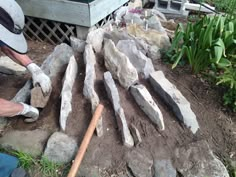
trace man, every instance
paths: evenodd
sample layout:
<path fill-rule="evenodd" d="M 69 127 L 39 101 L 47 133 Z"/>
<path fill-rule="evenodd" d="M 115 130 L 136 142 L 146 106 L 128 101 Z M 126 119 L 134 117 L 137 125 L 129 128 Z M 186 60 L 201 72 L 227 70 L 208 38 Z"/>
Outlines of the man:
<path fill-rule="evenodd" d="M 0 48 L 2 52 L 18 63 L 22 65 L 27 68 L 32 75 L 33 82 L 34 86 L 36 85 L 40 85 L 44 94 L 50 93 L 51 87 L 51 82 L 48 76 L 44 74 L 42 70 L 35 64 L 32 61 L 26 54 L 27 50 L 27 44 L 25 39 L 23 35 L 23 28 L 25 23 L 24 19 L 24 15 L 19 5 L 13 0 L 0 0 Z M 8 101 L 4 99 L 0 98 L 0 117 L 12 117 L 18 115 L 22 115 L 26 117 L 25 122 L 33 122 L 37 120 L 39 116 L 39 111 L 35 108 L 29 105 L 22 103 L 16 103 Z"/>

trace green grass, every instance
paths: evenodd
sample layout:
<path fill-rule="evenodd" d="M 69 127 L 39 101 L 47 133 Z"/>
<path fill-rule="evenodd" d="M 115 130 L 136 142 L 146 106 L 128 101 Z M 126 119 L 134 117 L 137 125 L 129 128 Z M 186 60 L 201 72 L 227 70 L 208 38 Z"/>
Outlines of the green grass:
<path fill-rule="evenodd" d="M 0 148 L 0 152 L 4 153 L 17 157 L 19 160 L 19 166 L 23 168 L 27 171 L 35 171 L 32 169 L 39 169 L 39 171 L 42 175 L 42 177 L 62 177 L 67 176 L 68 173 L 71 165 L 69 164 L 62 164 L 54 163 L 50 161 L 45 157 L 38 158 L 34 158 L 30 155 L 26 153 L 18 151 L 3 149 L 4 148 Z"/>

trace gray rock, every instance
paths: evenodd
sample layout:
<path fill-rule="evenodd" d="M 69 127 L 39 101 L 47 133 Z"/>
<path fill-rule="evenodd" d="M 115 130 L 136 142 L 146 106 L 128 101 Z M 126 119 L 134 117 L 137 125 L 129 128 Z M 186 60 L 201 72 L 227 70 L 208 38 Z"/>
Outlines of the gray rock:
<path fill-rule="evenodd" d="M 117 49 L 114 44 L 111 40 L 105 40 L 104 50 L 105 56 L 105 65 L 107 69 L 111 72 L 113 77 L 116 79 L 118 79 L 120 84 L 125 88 L 127 89 L 132 85 L 138 82 L 138 75 L 136 70 L 129 60 L 128 57 Z"/>
<path fill-rule="evenodd" d="M 101 177 L 100 175 L 100 171 L 99 167 L 95 166 L 91 166 L 93 167 L 89 166 L 81 165 L 81 168 L 80 166 L 79 170 L 77 174 L 77 177 Z"/>
<path fill-rule="evenodd" d="M 39 130 L 34 130 L 32 131 L 15 131 L 7 132 L 4 136 L 0 138 L 0 145 L 1 147 L 6 149 L 10 149 L 26 153 L 36 157 L 42 154 L 44 146 L 49 136 L 49 134 L 47 131 Z"/>
<path fill-rule="evenodd" d="M 155 71 L 151 59 L 145 56 L 142 52 L 137 49 L 136 44 L 134 40 L 120 40 L 117 45 L 118 50 L 123 53 L 128 57 L 130 61 L 136 69 L 138 73 L 142 73 L 143 76 L 144 74 L 144 78 L 148 78 L 150 74 L 151 73 Z"/>
<path fill-rule="evenodd" d="M 226 168 L 223 164 L 213 153 L 206 141 L 200 141 L 187 145 L 187 146 L 176 149 L 175 154 L 175 162 L 177 169 L 183 176 L 184 177 L 229 177 L 229 175 Z"/>
<path fill-rule="evenodd" d="M 104 84 L 109 98 L 113 105 L 113 106 L 115 113 L 118 126 L 120 131 L 121 131 L 122 135 L 123 144 L 128 147 L 133 147 L 134 145 L 134 141 L 130 133 L 125 116 L 123 108 L 121 106 L 120 101 L 119 94 L 114 81 L 110 72 L 106 72 L 105 74 L 104 72 Z"/>
<path fill-rule="evenodd" d="M 89 33 L 87 37 L 86 43 L 87 41 L 87 43 L 92 45 L 96 53 L 100 53 L 102 48 L 103 40 L 105 32 L 105 30 L 101 28 L 99 28 L 97 29 L 89 32 Z"/>
<path fill-rule="evenodd" d="M 154 161 L 155 177 L 176 177 L 177 173 L 176 174 L 176 170 L 173 166 L 170 160 L 156 160 Z"/>
<path fill-rule="evenodd" d="M 161 58 L 161 54 L 160 49 L 159 47 L 155 45 L 151 45 L 147 44 L 144 40 L 136 38 L 135 40 L 137 48 L 145 55 L 153 60 L 157 60 Z"/>
<path fill-rule="evenodd" d="M 167 21 L 167 20 L 164 14 L 156 9 L 146 9 L 148 16 L 154 15 L 158 17 L 161 21 Z"/>
<path fill-rule="evenodd" d="M 153 161 L 149 154 L 146 154 L 146 152 L 141 152 L 136 150 L 132 150 L 134 151 L 129 152 L 126 154 L 126 158 L 127 164 L 130 169 L 135 177 L 153 177 L 152 172 Z"/>
<path fill-rule="evenodd" d="M 8 119 L 4 117 L 0 117 L 0 131 L 3 131 L 5 127 L 6 127 L 8 123 Z"/>
<path fill-rule="evenodd" d="M 71 46 L 75 54 L 78 53 L 83 53 L 85 48 L 86 42 L 85 41 L 80 39 L 73 36 L 71 36 L 70 39 Z"/>
<path fill-rule="evenodd" d="M 60 119 L 60 126 L 63 131 L 65 132 L 67 119 L 69 115 L 72 110 L 72 104 L 71 106 L 72 98 L 72 91 L 73 87 L 78 71 L 78 65 L 73 55 L 70 59 L 64 78 L 64 81 L 61 93 L 61 102 Z"/>
<path fill-rule="evenodd" d="M 127 14 L 123 17 L 126 23 L 133 23 L 138 24 L 144 26 L 145 25 L 145 21 L 141 19 L 140 15 L 136 13 L 135 13 L 127 12 L 129 13 L 125 13 Z"/>
<path fill-rule="evenodd" d="M 131 86 L 131 90 L 130 88 L 131 93 L 133 96 L 136 102 L 140 107 L 143 110 L 153 123 L 157 125 L 160 129 L 160 130 L 164 130 L 165 128 L 163 118 L 163 116 L 159 108 L 148 91 L 144 85 L 134 85 L 136 86 Z"/>
<path fill-rule="evenodd" d="M 29 177 L 29 176 L 23 168 L 17 168 L 12 172 L 11 177 Z"/>
<path fill-rule="evenodd" d="M 196 118 L 196 116 L 191 109 L 190 104 L 187 100 L 176 87 L 175 85 L 174 85 L 166 79 L 162 71 L 156 71 L 150 75 L 150 80 L 151 84 L 159 96 L 171 107 L 173 111 L 180 121 L 182 121 L 186 126 L 190 128 L 193 133 L 195 134 L 199 128 L 198 122 Z"/>
<path fill-rule="evenodd" d="M 135 146 L 138 146 L 142 141 L 142 139 L 139 131 L 135 125 L 133 124 L 131 124 L 130 129 L 132 135 L 134 140 Z"/>
<path fill-rule="evenodd" d="M 86 66 L 86 74 L 84 84 L 83 93 L 85 97 L 89 100 L 90 100 L 92 109 L 92 114 L 94 113 L 100 101 L 98 96 L 95 90 L 94 85 L 96 78 L 95 67 L 96 61 L 96 57 L 92 48 L 92 46 L 91 44 L 87 44 L 85 47 L 84 58 L 84 62 Z M 96 129 L 96 132 L 99 138 L 100 137 L 103 135 L 103 128 L 102 124 L 103 118 L 101 117 L 98 122 Z"/>
<path fill-rule="evenodd" d="M 55 79 L 55 76 L 57 76 L 59 72 L 64 72 L 71 56 L 73 55 L 73 51 L 71 47 L 66 44 L 63 43 L 57 46 L 56 46 L 53 52 L 54 53 L 51 53 L 43 63 L 41 67 L 41 68 L 44 72 L 46 74 L 49 76 L 52 82 L 52 84 Z M 30 99 L 30 91 L 32 87 L 32 80 L 28 80 L 21 90 L 19 90 L 15 97 L 12 100 L 12 101 L 17 102 L 28 102 Z"/>
<path fill-rule="evenodd" d="M 171 45 L 170 40 L 166 32 L 164 32 L 162 33 L 156 30 L 148 28 L 148 30 L 144 29 L 144 27 L 139 25 L 133 24 L 135 25 L 129 25 L 127 26 L 127 30 L 128 34 L 135 36 L 136 38 L 140 38 L 144 40 L 150 45 L 154 45 L 159 47 L 160 49 L 167 50 L 169 49 Z"/>
<path fill-rule="evenodd" d="M 0 72 L 5 74 L 14 75 L 21 75 L 25 74 L 27 70 L 26 69 L 26 68 L 18 64 L 9 58 L 10 57 L 5 56 L 1 56 L 0 59 Z"/>
<path fill-rule="evenodd" d="M 148 20 L 147 22 L 149 27 L 156 30 L 161 33 L 166 33 L 166 32 L 161 23 L 158 17 L 156 16 L 151 16 Z"/>
<path fill-rule="evenodd" d="M 134 38 L 130 36 L 129 35 L 128 33 L 124 31 L 119 31 L 115 30 L 113 31 L 107 32 L 104 34 L 104 38 L 109 39 L 111 39 L 114 43 L 116 46 L 119 41 L 120 40 L 133 40 Z"/>
<path fill-rule="evenodd" d="M 47 143 L 43 156 L 47 158 L 49 160 L 56 163 L 67 163 L 72 161 L 78 149 L 78 147 L 76 141 L 72 138 L 63 133 L 59 132 L 56 132 L 52 134 Z"/>

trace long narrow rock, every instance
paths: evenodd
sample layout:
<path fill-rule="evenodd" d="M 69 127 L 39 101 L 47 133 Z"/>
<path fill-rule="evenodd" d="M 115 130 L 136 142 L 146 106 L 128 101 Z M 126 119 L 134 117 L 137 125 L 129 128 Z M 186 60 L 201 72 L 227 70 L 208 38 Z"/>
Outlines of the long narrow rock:
<path fill-rule="evenodd" d="M 53 84 L 53 81 L 58 74 L 59 72 L 63 72 L 65 68 L 65 67 L 68 63 L 70 58 L 73 54 L 72 48 L 66 44 L 63 43 L 55 47 L 54 51 L 51 53 L 43 63 L 41 67 L 41 68 L 50 78 Z M 12 100 L 12 101 L 17 102 L 28 102 L 30 98 L 30 91 L 32 87 L 32 79 L 28 80 L 21 90 L 19 90 L 15 97 Z"/>
<path fill-rule="evenodd" d="M 160 129 L 160 130 L 164 130 L 165 128 L 163 118 L 163 116 L 159 108 L 148 91 L 145 86 L 141 85 L 134 85 L 136 86 L 131 86 L 131 90 L 130 88 L 131 93 L 133 96 L 135 100 L 142 110 L 143 110 L 153 123 L 157 125 Z"/>
<path fill-rule="evenodd" d="M 92 45 L 91 44 L 87 44 L 85 47 L 84 56 L 84 62 L 86 66 L 86 74 L 84 84 L 83 93 L 85 97 L 89 100 L 90 100 L 92 108 L 92 114 L 94 113 L 100 101 L 98 96 L 94 88 L 94 83 L 96 79 L 95 67 L 96 61 L 96 57 L 93 51 Z M 103 127 L 102 122 L 103 120 L 101 116 L 97 125 L 96 130 L 97 136 L 100 137 L 103 135 Z"/>
<path fill-rule="evenodd" d="M 139 131 L 137 127 L 133 124 L 131 124 L 130 127 L 130 131 L 132 135 L 134 140 L 135 146 L 138 146 L 142 141 L 142 139 Z"/>
<path fill-rule="evenodd" d="M 77 75 L 78 71 L 78 65 L 73 55 L 70 59 L 68 66 L 65 73 L 63 87 L 61 93 L 61 103 L 60 120 L 60 126 L 63 131 L 65 131 L 66 127 L 66 122 L 70 112 L 72 111 L 72 107 L 71 103 L 72 99 L 72 91 L 75 79 Z"/>
<path fill-rule="evenodd" d="M 191 109 L 190 104 L 187 100 L 176 87 L 176 86 L 172 84 L 169 80 L 166 79 L 162 71 L 156 71 L 150 75 L 150 81 L 153 87 L 157 93 L 172 109 L 175 114 L 179 120 L 183 122 L 186 126 L 190 128 L 193 133 L 195 134 L 199 128 L 199 125 L 195 115 Z"/>
<path fill-rule="evenodd" d="M 120 131 L 121 131 L 122 135 L 123 144 L 128 147 L 133 147 L 134 145 L 134 141 L 129 130 L 125 116 L 123 108 L 121 107 L 119 94 L 114 81 L 110 72 L 109 71 L 105 73 L 104 74 L 104 84 L 109 98 L 113 105 L 113 106 L 115 113 L 118 126 Z"/>
<path fill-rule="evenodd" d="M 128 57 L 117 49 L 114 43 L 109 39 L 105 39 L 104 49 L 105 59 L 105 65 L 107 69 L 111 72 L 112 76 L 116 79 L 118 79 L 119 83 L 125 88 L 127 89 L 132 85 L 138 82 L 138 75 L 137 71 L 131 63 Z"/>

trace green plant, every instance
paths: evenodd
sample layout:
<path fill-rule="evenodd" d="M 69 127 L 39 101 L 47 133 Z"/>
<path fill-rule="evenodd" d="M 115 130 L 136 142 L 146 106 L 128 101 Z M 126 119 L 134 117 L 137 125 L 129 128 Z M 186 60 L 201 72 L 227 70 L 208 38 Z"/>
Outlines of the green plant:
<path fill-rule="evenodd" d="M 46 157 L 42 157 L 40 161 L 39 162 L 41 169 L 40 167 L 42 174 L 43 172 L 44 177 L 58 177 L 59 175 L 60 168 L 62 168 L 62 165 L 57 163 L 54 163 L 48 160 Z"/>
<path fill-rule="evenodd" d="M 194 73 L 197 73 L 201 71 L 206 69 L 210 65 L 218 67 L 222 67 L 231 65 L 231 62 L 226 58 L 225 54 L 226 46 L 229 47 L 235 43 L 231 39 L 235 33 L 234 28 L 230 22 L 228 27 L 225 23 L 227 18 L 221 15 L 212 17 L 206 16 L 195 23 L 187 23 L 186 28 L 184 28 L 182 24 L 179 24 L 174 38 L 171 47 L 167 53 L 173 63 L 172 69 L 174 68 L 183 60 L 189 63 Z M 230 29 L 227 31 L 224 30 L 229 27 Z"/>
<path fill-rule="evenodd" d="M 33 159 L 32 156 L 23 152 L 17 151 L 12 151 L 11 154 L 15 156 L 19 159 L 20 166 L 25 169 L 27 170 L 31 168 L 31 167 L 37 163 L 36 160 Z"/>

